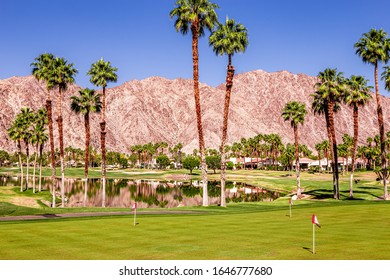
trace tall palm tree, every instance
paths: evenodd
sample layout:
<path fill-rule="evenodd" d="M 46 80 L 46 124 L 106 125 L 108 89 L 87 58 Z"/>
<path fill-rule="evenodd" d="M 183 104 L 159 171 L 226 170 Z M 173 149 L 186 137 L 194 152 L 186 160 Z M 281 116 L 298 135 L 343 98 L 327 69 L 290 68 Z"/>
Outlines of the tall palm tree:
<path fill-rule="evenodd" d="M 35 147 L 34 172 L 33 170 L 33 193 L 35 193 L 35 187 L 36 167 L 38 156 L 39 153 L 40 163 L 40 167 L 39 186 L 38 190 L 41 191 L 41 187 L 42 165 L 42 151 L 44 143 L 47 141 L 47 136 L 45 130 L 45 126 L 47 123 L 47 113 L 45 108 L 41 108 L 35 113 L 34 118 L 34 126 L 32 132 L 31 143 L 36 146 Z"/>
<path fill-rule="evenodd" d="M 380 139 L 381 161 L 381 167 L 383 175 L 384 195 L 385 201 L 388 197 L 387 180 L 386 181 L 387 175 L 386 153 L 385 144 L 385 133 L 384 128 L 383 113 L 381 103 L 381 98 L 379 93 L 378 76 L 378 63 L 382 62 L 387 63 L 390 58 L 390 40 L 387 33 L 383 30 L 372 29 L 368 32 L 363 34 L 359 40 L 354 46 L 356 50 L 356 54 L 361 57 L 364 63 L 370 64 L 374 66 L 375 86 L 376 99 L 377 103 L 377 112 L 379 129 Z"/>
<path fill-rule="evenodd" d="M 360 76 L 356 76 L 352 75 L 347 81 L 348 88 L 344 96 L 344 102 L 349 106 L 353 108 L 353 116 L 354 134 L 353 139 L 352 158 L 352 162 L 350 178 L 350 190 L 349 197 L 352 198 L 353 196 L 353 179 L 355 167 L 355 163 L 357 148 L 358 137 L 359 131 L 359 107 L 362 107 L 366 105 L 372 97 L 370 93 L 370 86 L 367 86 L 367 81 L 364 77 Z"/>
<path fill-rule="evenodd" d="M 193 69 L 194 91 L 195 104 L 197 120 L 197 124 L 199 143 L 199 149 L 201 160 L 203 192 L 203 206 L 209 206 L 207 186 L 207 167 L 205 157 L 205 149 L 201 113 L 199 88 L 198 53 L 198 38 L 205 35 L 205 29 L 212 31 L 215 25 L 218 21 L 215 10 L 219 6 L 207 0 L 176 0 L 175 7 L 170 13 L 171 18 L 176 18 L 175 23 L 175 28 L 177 32 L 180 32 L 185 35 L 191 29 L 192 37 L 192 49 Z"/>
<path fill-rule="evenodd" d="M 298 125 L 299 123 L 303 124 L 304 122 L 305 116 L 307 113 L 305 106 L 305 104 L 295 101 L 291 101 L 286 104 L 283 110 L 282 115 L 284 121 L 290 121 L 291 126 L 294 132 L 295 150 L 296 169 L 297 187 L 297 197 L 299 198 L 301 197 L 300 178 L 300 173 L 299 152 L 298 129 Z"/>
<path fill-rule="evenodd" d="M 56 206 L 55 200 L 56 186 L 55 182 L 56 172 L 55 150 L 54 143 L 53 125 L 52 114 L 52 103 L 51 96 L 50 92 L 53 84 L 49 83 L 50 78 L 50 74 L 52 71 L 53 66 L 53 62 L 55 58 L 53 54 L 47 53 L 39 55 L 31 65 L 33 67 L 32 71 L 32 75 L 39 81 L 44 81 L 46 85 L 47 94 L 46 105 L 48 124 L 49 130 L 50 152 L 51 157 L 52 177 L 52 185 L 51 189 L 52 195 L 52 207 Z"/>
<path fill-rule="evenodd" d="M 84 122 L 86 138 L 85 139 L 85 155 L 84 178 L 85 182 L 84 203 L 84 207 L 86 206 L 86 202 L 88 173 L 89 162 L 90 132 L 90 113 L 101 112 L 102 104 L 100 100 L 101 95 L 99 94 L 95 95 L 95 91 L 87 88 L 79 91 L 80 96 L 71 96 L 71 108 L 75 113 L 84 115 Z"/>
<path fill-rule="evenodd" d="M 21 157 L 22 153 L 21 142 L 23 141 L 24 131 L 23 123 L 19 117 L 17 115 L 13 122 L 11 126 L 7 131 L 8 134 L 11 140 L 15 141 L 17 144 L 18 154 L 19 164 L 21 175 L 21 186 L 20 191 L 23 192 L 23 178 L 24 180 L 23 173 L 23 166 Z"/>
<path fill-rule="evenodd" d="M 32 130 L 32 126 L 34 119 L 34 113 L 30 108 L 26 107 L 21 109 L 21 112 L 18 117 L 20 118 L 22 127 L 23 127 L 23 140 L 25 145 L 26 151 L 27 162 L 26 175 L 26 189 L 30 188 L 29 187 L 29 172 L 30 160 L 29 162 L 30 156 L 30 147 L 32 135 L 33 134 Z"/>
<path fill-rule="evenodd" d="M 112 67 L 110 61 L 104 61 L 103 58 L 92 64 L 87 74 L 91 76 L 90 82 L 96 86 L 100 86 L 103 88 L 102 97 L 101 120 L 100 124 L 101 130 L 101 141 L 102 163 L 101 165 L 102 169 L 102 207 L 105 207 L 106 179 L 106 150 L 105 146 L 106 124 L 105 120 L 106 100 L 106 88 L 108 82 L 117 82 L 117 76 L 116 71 L 119 69 Z"/>
<path fill-rule="evenodd" d="M 65 180 L 65 174 L 64 151 L 63 130 L 62 107 L 62 101 L 64 92 L 67 90 L 68 86 L 75 82 L 74 76 L 79 72 L 74 68 L 73 63 L 68 63 L 68 61 L 63 58 L 56 57 L 53 61 L 52 71 L 50 71 L 49 75 L 49 79 L 48 83 L 51 88 L 58 88 L 57 109 L 57 120 L 59 131 L 60 152 L 61 172 L 61 189 L 62 207 L 65 207 L 65 194 L 64 192 L 65 188 L 64 184 Z"/>
<path fill-rule="evenodd" d="M 326 119 L 329 141 L 331 149 L 332 157 L 333 182 L 334 196 L 335 200 L 340 198 L 339 185 L 338 162 L 337 149 L 337 143 L 335 134 L 334 115 L 335 110 L 340 107 L 338 104 L 344 92 L 344 79 L 342 73 L 337 71 L 337 69 L 332 69 L 328 68 L 317 75 L 319 81 L 316 85 L 317 92 L 313 95 L 314 99 L 312 105 L 314 113 L 324 114 Z"/>
<path fill-rule="evenodd" d="M 218 55 L 228 55 L 228 60 L 226 82 L 226 90 L 223 119 L 221 147 L 220 146 L 221 154 L 221 206 L 226 207 L 225 187 L 226 183 L 226 158 L 225 147 L 227 139 L 228 119 L 230 100 L 231 92 L 233 84 L 233 80 L 235 69 L 232 63 L 232 56 L 236 53 L 245 51 L 248 45 L 248 37 L 247 30 L 241 23 L 236 23 L 234 19 L 226 19 L 225 25 L 219 24 L 216 31 L 212 32 L 209 38 L 209 45 L 213 47 L 213 51 Z"/>

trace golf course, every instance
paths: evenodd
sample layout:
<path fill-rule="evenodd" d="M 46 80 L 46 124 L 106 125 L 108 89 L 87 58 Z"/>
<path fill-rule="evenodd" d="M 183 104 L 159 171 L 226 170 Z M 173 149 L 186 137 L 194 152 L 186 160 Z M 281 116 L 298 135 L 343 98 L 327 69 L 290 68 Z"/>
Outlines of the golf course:
<path fill-rule="evenodd" d="M 280 171 L 239 170 L 227 172 L 227 180 L 244 181 L 252 185 L 282 192 L 280 197 L 272 201 L 228 203 L 226 208 L 217 205 L 168 208 L 138 208 L 135 224 L 134 213 L 130 208 L 91 207 L 51 208 L 40 202 L 45 199 L 50 200 L 50 193 L 46 190 L 33 194 L 31 189 L 20 193 L 18 187 L 0 186 L 0 243 L 1 259 L 8 260 L 162 260 L 230 260 L 238 259 L 259 260 L 386 260 L 390 258 L 390 252 L 386 249 L 388 242 L 388 230 L 390 219 L 389 202 L 379 198 L 383 193 L 383 188 L 373 172 L 357 172 L 358 183 L 354 184 L 354 199 L 348 199 L 349 189 L 349 175 L 340 176 L 340 200 L 333 200 L 332 195 L 332 174 L 312 173 L 302 172 L 301 186 L 303 190 L 303 198 L 293 202 L 290 218 L 289 201 L 295 190 L 295 177 Z M 121 171 L 109 171 L 106 176 L 135 177 L 139 179 L 164 180 L 186 174 L 185 170 L 171 171 L 157 171 L 152 175 L 148 170 L 125 170 Z M 322 227 L 315 229 L 315 254 L 313 254 L 313 229 L 311 218 L 314 213 Z M 82 169 L 69 169 L 66 175 L 72 177 L 82 177 Z M 1 169 L 2 174 L 12 174 L 12 169 Z M 199 170 L 192 175 L 194 180 L 201 175 Z M 219 174 L 210 174 L 208 179 L 218 178 Z M 30 206 L 32 200 L 36 201 L 36 206 Z"/>

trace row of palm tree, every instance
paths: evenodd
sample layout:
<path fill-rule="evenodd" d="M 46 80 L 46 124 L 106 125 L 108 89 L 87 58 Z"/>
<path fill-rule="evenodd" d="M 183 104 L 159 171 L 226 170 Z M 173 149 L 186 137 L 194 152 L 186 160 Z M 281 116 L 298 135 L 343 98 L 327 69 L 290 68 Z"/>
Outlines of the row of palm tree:
<path fill-rule="evenodd" d="M 383 112 L 381 102 L 381 97 L 379 93 L 378 70 L 379 63 L 387 63 L 390 58 L 390 39 L 387 33 L 382 29 L 378 30 L 376 29 L 372 29 L 368 32 L 363 34 L 359 41 L 354 46 L 357 55 L 361 58 L 363 62 L 374 66 L 375 89 L 375 93 L 377 104 L 377 113 L 380 139 L 381 157 L 381 167 L 383 175 L 384 195 L 385 201 L 388 197 L 387 182 L 386 150 L 385 143 L 385 133 L 383 117 Z M 390 89 L 390 70 L 388 65 L 382 75 L 382 79 L 385 80 L 385 85 L 386 89 Z"/>
<path fill-rule="evenodd" d="M 63 94 L 67 89 L 69 85 L 73 84 L 75 80 L 75 76 L 78 72 L 74 67 L 74 65 L 63 58 L 56 57 L 52 54 L 46 53 L 37 57 L 31 65 L 33 67 L 32 72 L 33 76 L 39 81 L 43 81 L 46 85 L 47 94 L 46 107 L 48 120 L 51 158 L 52 172 L 52 181 L 54 185 L 56 174 L 55 165 L 55 154 L 53 130 L 51 92 L 54 88 L 58 90 L 57 99 L 57 119 L 59 135 L 61 171 L 61 189 L 62 207 L 64 207 L 65 200 L 64 197 L 64 183 L 65 175 L 63 130 L 62 107 Z M 102 179 L 103 193 L 102 206 L 105 207 L 105 178 L 106 174 L 105 157 L 105 136 L 106 132 L 105 115 L 105 90 L 108 82 L 113 82 L 117 81 L 116 68 L 112 67 L 109 63 L 101 59 L 94 63 L 91 67 L 87 74 L 91 76 L 90 82 L 96 86 L 101 86 L 103 89 L 101 108 L 101 121 L 100 125 L 101 129 L 102 172 Z M 80 98 L 73 98 L 74 106 L 71 108 L 77 112 L 82 112 L 85 116 L 89 114 L 83 106 L 87 106 L 85 103 L 87 98 L 97 98 L 94 94 L 94 90 L 84 89 L 80 94 Z M 53 184 L 53 207 L 55 207 L 55 188 Z M 90 150 L 86 147 L 86 153 Z"/>
<path fill-rule="evenodd" d="M 244 52 L 248 45 L 248 40 L 247 29 L 241 24 L 235 22 L 235 20 L 227 18 L 224 25 L 218 22 L 218 17 L 215 9 L 219 8 L 217 4 L 212 3 L 207 0 L 176 0 L 175 7 L 170 13 L 170 17 L 175 19 L 175 30 L 185 35 L 191 30 L 192 38 L 193 76 L 194 86 L 194 94 L 197 122 L 199 146 L 199 150 L 201 161 L 203 193 L 203 206 L 208 206 L 207 179 L 207 169 L 201 112 L 199 86 L 199 67 L 198 42 L 199 38 L 205 35 L 205 30 L 209 30 L 211 34 L 209 38 L 209 45 L 213 47 L 213 51 L 218 55 L 228 55 L 228 60 L 226 82 L 226 90 L 224 110 L 222 130 L 222 138 L 220 150 L 222 154 L 221 159 L 222 170 L 221 175 L 221 206 L 226 207 L 225 189 L 226 179 L 226 166 L 225 147 L 227 139 L 228 118 L 230 99 L 235 69 L 232 64 L 232 56 L 238 52 Z"/>
<path fill-rule="evenodd" d="M 22 108 L 20 113 L 17 114 L 11 126 L 7 131 L 11 139 L 17 143 L 19 163 L 19 165 L 21 172 L 21 192 L 24 192 L 24 183 L 22 157 L 22 142 L 24 142 L 26 149 L 26 157 L 27 161 L 26 178 L 25 184 L 26 190 L 29 188 L 30 145 L 35 148 L 33 170 L 33 193 L 36 193 L 36 184 L 35 180 L 36 172 L 36 166 L 39 154 L 39 167 L 40 173 L 38 191 L 41 192 L 42 165 L 43 157 L 43 152 L 44 146 L 48 139 L 46 132 L 45 126 L 47 123 L 47 115 L 46 110 L 42 108 L 35 112 L 28 108 Z"/>

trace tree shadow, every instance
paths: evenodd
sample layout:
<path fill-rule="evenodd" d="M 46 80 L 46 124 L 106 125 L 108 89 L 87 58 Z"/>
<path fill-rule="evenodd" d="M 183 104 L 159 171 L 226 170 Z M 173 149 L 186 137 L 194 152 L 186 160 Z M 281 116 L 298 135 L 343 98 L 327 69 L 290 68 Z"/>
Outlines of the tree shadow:
<path fill-rule="evenodd" d="M 305 194 L 310 195 L 317 199 L 324 199 L 333 198 L 333 192 L 332 190 L 324 189 L 315 189 L 317 190 L 306 191 Z"/>

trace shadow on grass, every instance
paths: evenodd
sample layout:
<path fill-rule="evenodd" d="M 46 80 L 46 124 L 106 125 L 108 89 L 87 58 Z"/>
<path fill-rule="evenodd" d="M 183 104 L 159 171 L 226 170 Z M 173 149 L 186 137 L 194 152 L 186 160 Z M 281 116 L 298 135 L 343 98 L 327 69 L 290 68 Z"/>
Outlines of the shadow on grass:
<path fill-rule="evenodd" d="M 305 247 L 303 247 L 301 248 L 311 253 L 312 255 L 313 253 L 313 252 L 311 248 Z"/>
<path fill-rule="evenodd" d="M 317 199 L 326 199 L 333 198 L 333 191 L 326 189 L 315 189 L 317 190 L 313 190 L 305 192 L 305 194 L 310 195 Z"/>

